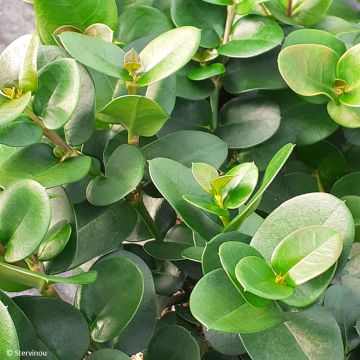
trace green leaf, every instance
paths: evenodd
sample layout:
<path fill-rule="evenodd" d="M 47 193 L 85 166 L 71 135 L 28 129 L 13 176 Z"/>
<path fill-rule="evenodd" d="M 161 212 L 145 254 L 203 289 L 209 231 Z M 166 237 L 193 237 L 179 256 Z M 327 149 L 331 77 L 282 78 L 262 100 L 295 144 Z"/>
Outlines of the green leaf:
<path fill-rule="evenodd" d="M 297 93 L 304 96 L 326 95 L 337 104 L 339 96 L 335 89 L 336 71 L 336 65 L 339 59 L 339 55 L 333 50 L 323 45 L 305 44 L 288 46 L 280 52 L 278 60 L 280 73 L 291 89 Z"/>
<path fill-rule="evenodd" d="M 152 136 L 156 134 L 162 127 L 168 118 L 168 114 L 154 101 L 143 96 L 137 95 L 126 95 L 114 99 L 101 110 L 102 113 L 109 116 L 103 119 L 104 122 L 116 124 L 120 124 L 126 128 L 131 135 Z"/>
<path fill-rule="evenodd" d="M 7 281 L 40 289 L 47 283 L 53 283 L 74 284 L 78 285 L 83 284 L 89 284 L 93 283 L 96 279 L 97 275 L 96 271 L 91 271 L 68 277 L 63 277 L 53 276 L 31 271 L 22 267 L 17 266 L 5 263 L 0 259 L 0 273 L 3 280 Z"/>
<path fill-rule="evenodd" d="M 206 195 L 195 195 L 187 194 L 182 197 L 187 201 L 187 202 L 203 210 L 219 216 L 229 216 L 229 214 L 228 210 L 221 208 L 217 203 L 214 198 Z"/>
<path fill-rule="evenodd" d="M 232 0 L 203 0 L 203 1 L 213 4 L 225 6 L 227 5 L 231 5 L 233 4 Z"/>
<path fill-rule="evenodd" d="M 43 132 L 42 128 L 37 125 L 30 119 L 26 116 L 21 116 L 6 125 L 0 126 L 0 143 L 10 146 L 17 146 L 21 147 L 30 145 L 37 142 L 41 139 Z"/>
<path fill-rule="evenodd" d="M 260 331 L 279 324 L 285 321 L 284 315 L 274 303 L 270 303 L 268 307 L 258 308 L 246 303 L 242 296 L 229 280 L 224 270 L 218 269 L 205 275 L 196 285 L 190 297 L 190 306 L 193 316 L 209 329 L 234 333 L 243 333 Z"/>
<path fill-rule="evenodd" d="M 140 79 L 136 82 L 141 86 L 145 86 L 163 79 L 177 71 L 185 65 L 186 65 L 196 52 L 199 46 L 201 33 L 199 29 L 189 26 L 184 26 L 166 32 L 162 34 L 149 43 L 140 53 L 142 65 Z"/>
<path fill-rule="evenodd" d="M 108 25 L 111 29 L 116 30 L 118 23 L 118 15 L 115 0 L 84 0 L 80 2 L 73 0 L 63 0 L 56 4 L 51 4 L 46 0 L 34 0 L 34 5 L 37 27 L 37 28 L 42 39 L 46 44 L 56 44 L 52 36 L 56 29 L 64 25 L 70 25 L 78 28 L 83 31 L 89 26 L 96 23 L 100 23 Z"/>
<path fill-rule="evenodd" d="M 126 258 L 112 258 L 96 263 L 90 269 L 96 270 L 98 274 L 97 280 L 94 284 L 82 286 L 80 290 L 79 307 L 87 319 L 90 324 L 92 340 L 99 342 L 106 342 L 122 334 L 136 313 L 138 309 L 142 299 L 144 291 L 144 282 L 142 274 L 134 262 Z"/>
<path fill-rule="evenodd" d="M 235 269 L 236 277 L 244 289 L 258 296 L 272 300 L 279 300 L 284 299 L 292 295 L 294 291 L 293 288 L 282 282 L 277 280 L 277 278 L 271 267 L 267 264 L 265 260 L 257 256 L 249 256 L 242 259 L 237 265 Z"/>
<path fill-rule="evenodd" d="M 268 301 L 263 298 L 245 290 L 240 284 L 236 276 L 236 272 L 235 270 L 238 263 L 244 258 L 251 256 L 257 256 L 261 258 L 261 255 L 258 251 L 247 244 L 240 242 L 230 241 L 222 244 L 219 249 L 219 254 L 222 266 L 226 272 L 229 278 L 233 284 L 238 290 L 243 297 L 246 302 L 254 306 L 258 307 L 262 307 L 268 305 Z"/>
<path fill-rule="evenodd" d="M 89 184 L 87 188 L 87 198 L 90 203 L 96 206 L 100 206 L 109 205 L 118 201 L 123 198 L 136 188 L 143 176 L 144 172 L 145 161 L 142 152 L 136 147 L 131 145 L 123 144 L 118 147 L 112 154 L 105 164 L 105 175 L 95 177 Z"/>
<path fill-rule="evenodd" d="M 247 235 L 239 233 L 240 232 L 232 232 L 222 233 L 216 236 L 207 243 L 202 257 L 202 270 L 204 274 L 206 274 L 213 270 L 222 268 L 222 264 L 219 255 L 219 249 L 221 245 L 227 242 L 235 242 L 250 243 L 251 237 Z"/>
<path fill-rule="evenodd" d="M 21 180 L 6 189 L 0 199 L 0 240 L 7 248 L 4 257 L 7 262 L 14 262 L 19 261 L 31 255 L 38 247 L 42 241 L 48 229 L 50 222 L 50 203 L 48 197 L 44 188 L 34 181 L 30 180 Z"/>
<path fill-rule="evenodd" d="M 209 193 L 212 193 L 212 187 L 211 185 L 213 180 L 217 178 L 219 175 L 218 170 L 213 167 L 212 166 L 205 163 L 193 163 L 192 166 L 192 173 L 194 177 L 199 184 L 203 189 Z"/>
<path fill-rule="evenodd" d="M 257 56 L 270 50 L 281 44 L 284 36 L 284 32 L 278 23 L 269 18 L 257 15 L 247 15 L 247 16 L 240 18 L 233 26 L 231 33 L 229 42 L 219 47 L 218 50 L 219 54 L 231 57 L 245 58 Z"/>
<path fill-rule="evenodd" d="M 292 360 L 302 360 L 306 359 L 317 360 L 339 360 L 344 358 L 343 347 L 340 331 L 335 320 L 323 307 L 317 305 L 305 311 L 289 313 L 289 321 L 261 332 L 250 334 L 241 334 L 240 337 L 247 351 L 252 358 L 257 359 L 267 359 L 288 360 L 290 355 Z"/>
<path fill-rule="evenodd" d="M 179 260 L 183 260 L 182 251 L 191 246 L 191 245 L 185 243 L 181 243 L 170 241 L 161 242 L 159 241 L 148 241 L 144 246 L 144 250 L 150 255 L 156 259 L 174 261 Z"/>
<path fill-rule="evenodd" d="M 114 349 L 102 349 L 96 351 L 92 353 L 89 359 L 90 360 L 130 360 L 129 356 L 118 350 Z"/>
<path fill-rule="evenodd" d="M 269 186 L 284 165 L 287 160 L 291 154 L 294 148 L 294 144 L 287 144 L 280 149 L 274 156 L 270 162 L 267 167 L 260 187 L 257 191 L 252 197 L 245 207 L 230 223 L 224 230 L 225 232 L 229 231 L 236 230 L 240 227 L 245 218 L 250 215 L 251 212 L 253 212 L 253 208 L 258 202 L 263 194 Z"/>
<path fill-rule="evenodd" d="M 223 80 L 224 87 L 226 91 L 232 94 L 238 94 L 252 90 L 263 89 L 268 89 L 272 90 L 277 89 L 285 89 L 287 86 L 280 73 L 277 62 L 279 51 L 277 48 L 262 55 L 260 55 L 254 58 L 235 59 L 231 59 L 227 65 L 227 73 L 224 75 Z"/>
<path fill-rule="evenodd" d="M 228 151 L 226 143 L 214 135 L 200 131 L 184 130 L 186 131 L 178 131 L 162 137 L 143 147 L 142 150 L 146 159 L 151 160 L 158 157 L 165 157 L 176 161 L 188 167 L 192 167 L 192 163 L 205 163 L 217 169 L 223 164 L 227 157 Z"/>
<path fill-rule="evenodd" d="M 332 0 L 300 0 L 296 2 L 292 3 L 292 9 L 290 18 L 288 15 L 288 2 L 280 0 L 271 0 L 267 2 L 266 6 L 270 11 L 272 15 L 282 22 L 293 25 L 299 24 L 307 27 L 314 24 L 318 23 L 325 14 L 332 2 Z"/>
<path fill-rule="evenodd" d="M 204 67 L 200 67 L 192 69 L 188 74 L 188 78 L 195 81 L 200 81 L 211 78 L 211 77 L 224 74 L 226 70 L 225 66 L 221 63 L 213 63 L 208 66 Z"/>
<path fill-rule="evenodd" d="M 181 360 L 185 359 L 190 360 L 199 360 L 201 359 L 199 346 L 191 334 L 184 328 L 180 326 L 165 326 L 158 331 L 150 343 L 146 353 L 146 360 L 166 360 L 170 358 L 174 360 Z M 176 338 L 176 342 L 171 341 Z"/>
<path fill-rule="evenodd" d="M 343 104 L 336 105 L 336 104 L 332 102 L 328 102 L 327 109 L 330 116 L 336 123 L 344 127 L 349 128 L 360 128 L 360 108 L 358 107 L 347 106 Z"/>
<path fill-rule="evenodd" d="M 168 17 L 161 11 L 153 7 L 145 6 L 136 6 L 128 9 L 121 13 L 119 20 L 119 26 L 115 36 L 117 40 L 124 44 L 128 44 L 138 39 L 150 36 L 157 36 L 169 30 L 173 27 Z"/>
<path fill-rule="evenodd" d="M 10 185 L 17 181 L 25 178 L 35 180 L 45 187 L 50 188 L 77 181 L 86 176 L 90 169 L 91 165 L 91 158 L 86 156 L 78 156 L 62 162 L 58 159 L 54 157 L 51 147 L 44 143 L 37 143 L 21 149 L 16 152 L 2 163 L 2 171 L 0 174 L 0 184 L 5 187 Z M 36 163 L 32 160 L 36 158 Z"/>
<path fill-rule="evenodd" d="M 198 27 L 201 31 L 201 39 L 200 46 L 207 48 L 215 48 L 219 46 L 224 33 L 226 14 L 225 8 L 220 8 L 216 5 L 208 4 L 202 1 L 198 1 L 195 3 L 190 0 L 174 0 L 171 5 L 171 13 L 172 19 L 176 26 L 185 26 L 189 25 Z M 207 17 L 203 17 L 205 13 Z"/>
<path fill-rule="evenodd" d="M 6 306 L 0 301 L 0 335 L 2 340 L 0 344 L 0 356 L 4 359 L 9 359 L 9 353 L 12 359 L 18 360 L 20 359 L 19 355 L 20 349 L 19 342 L 14 323 L 8 311 Z"/>
<path fill-rule="evenodd" d="M 151 178 L 154 184 L 164 197 L 179 214 L 188 227 L 206 239 L 210 239 L 221 231 L 221 226 L 219 222 L 209 215 L 187 203 L 183 198 L 183 194 L 204 195 L 206 194 L 198 185 L 196 181 L 193 177 L 190 169 L 183 165 L 172 160 L 164 158 L 158 158 L 150 161 L 149 169 Z"/>
<path fill-rule="evenodd" d="M 253 96 L 255 97 L 243 98 L 239 97 L 231 100 L 224 105 L 220 113 L 220 125 L 216 131 L 217 135 L 226 142 L 231 149 L 239 149 L 248 148 L 263 143 L 274 135 L 280 126 L 281 116 L 279 106 L 271 99 L 263 95 Z M 241 134 L 247 134 L 243 137 Z"/>
<path fill-rule="evenodd" d="M 70 238 L 72 229 L 70 224 L 66 221 L 62 221 L 54 225 L 49 231 L 46 235 L 43 241 L 40 245 L 37 254 L 40 261 L 46 261 L 50 260 L 56 256 L 61 253 L 67 244 Z"/>
<path fill-rule="evenodd" d="M 270 261 L 273 252 L 277 245 L 287 236 L 297 230 L 308 226 L 319 225 L 328 227 L 338 232 L 343 240 L 344 244 L 344 250 L 338 262 L 338 271 L 341 271 L 347 259 L 354 237 L 354 223 L 350 212 L 342 201 L 327 193 L 313 193 L 298 196 L 287 201 L 281 205 L 266 218 L 252 239 L 251 244 L 254 247 L 262 254 L 266 261 Z M 309 305 L 315 301 L 325 290 L 332 278 L 334 273 L 334 267 L 322 275 L 301 286 L 296 287 L 294 295 L 283 301 L 292 306 L 303 307 Z"/>
<path fill-rule="evenodd" d="M 59 299 L 36 296 L 20 296 L 13 299 L 14 301 L 31 323 L 37 338 L 47 346 L 52 351 L 45 356 L 54 359 L 59 359 L 70 360 L 76 358 L 81 358 L 86 353 L 90 343 L 90 339 L 88 325 L 84 317 L 79 310 L 66 302 Z M 65 340 L 67 346 L 63 346 Z"/>
<path fill-rule="evenodd" d="M 34 99 L 33 105 L 34 111 L 43 121 L 46 127 L 53 130 L 58 129 L 65 125 L 70 119 L 75 110 L 79 100 L 80 94 L 80 74 L 76 62 L 71 59 L 59 59 L 47 65 L 40 70 L 39 75 L 39 87 Z"/>
<path fill-rule="evenodd" d="M 354 241 L 359 242 L 360 240 L 360 196 L 354 196 L 350 195 L 342 198 L 342 200 L 344 200 L 346 205 L 349 209 L 353 217 L 355 226 L 355 237 Z"/>
<path fill-rule="evenodd" d="M 336 181 L 331 190 L 331 193 L 339 198 L 341 198 L 347 195 L 355 195 L 360 196 L 360 193 L 358 185 L 360 177 L 360 172 L 356 171 L 345 175 Z"/>
<path fill-rule="evenodd" d="M 197 262 L 201 263 L 202 261 L 202 256 L 204 251 L 204 247 L 196 246 L 191 246 L 193 247 L 189 247 L 183 250 L 182 253 L 183 258 L 191 260 Z"/>
<path fill-rule="evenodd" d="M 343 247 L 343 240 L 340 235 L 336 230 L 320 225 L 301 228 L 290 234 L 279 243 L 272 254 L 271 259 L 271 264 L 276 273 L 285 277 L 285 281 L 292 286 L 297 286 L 309 281 L 327 271 L 330 267 L 336 263 L 341 254 Z"/>
<path fill-rule="evenodd" d="M 340 56 L 346 52 L 346 47 L 344 43 L 337 37 L 330 33 L 322 30 L 314 29 L 301 29 L 292 32 L 287 36 L 282 46 L 284 48 L 294 45 L 307 44 L 313 44 L 322 45 L 332 49 Z"/>
<path fill-rule="evenodd" d="M 340 100 L 341 103 L 348 106 L 359 107 L 360 105 L 360 84 L 358 75 L 360 71 L 360 43 L 347 51 L 340 59 L 337 65 L 336 72 L 338 78 L 345 81 L 348 87 L 343 95 L 341 95 Z"/>
<path fill-rule="evenodd" d="M 78 61 L 84 65 L 109 76 L 126 80 L 130 79 L 127 70 L 124 69 L 124 51 L 117 46 L 106 41 L 92 37 L 72 32 L 64 32 L 58 36 L 67 52 Z"/>
<path fill-rule="evenodd" d="M 13 121 L 18 118 L 28 105 L 31 99 L 31 94 L 32 93 L 28 92 L 20 97 L 12 100 L 7 99 L 0 95 L 0 126 L 5 125 Z"/>

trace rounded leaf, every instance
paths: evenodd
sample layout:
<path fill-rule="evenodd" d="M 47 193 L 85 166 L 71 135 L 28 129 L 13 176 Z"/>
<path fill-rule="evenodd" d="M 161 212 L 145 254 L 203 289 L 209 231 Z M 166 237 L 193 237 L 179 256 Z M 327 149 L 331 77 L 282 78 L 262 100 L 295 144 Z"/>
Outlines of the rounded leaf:
<path fill-rule="evenodd" d="M 2 340 L 0 344 L 0 357 L 4 359 L 8 359 L 10 354 L 12 359 L 18 360 L 20 359 L 18 353 L 19 355 L 20 349 L 19 342 L 15 326 L 13 321 L 8 311 L 6 306 L 0 301 L 0 335 Z"/>

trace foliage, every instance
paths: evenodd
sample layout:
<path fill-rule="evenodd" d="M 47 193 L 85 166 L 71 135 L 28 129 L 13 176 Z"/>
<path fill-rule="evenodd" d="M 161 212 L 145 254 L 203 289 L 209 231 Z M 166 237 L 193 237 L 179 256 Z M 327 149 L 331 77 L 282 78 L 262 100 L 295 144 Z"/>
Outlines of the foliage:
<path fill-rule="evenodd" d="M 345 0 L 170 0 L 57 0 L 29 0 L 34 6 L 38 33 L 21 36 L 7 47 L 0 56 L 0 358 L 28 359 L 33 355 L 62 360 L 125 360 L 141 352 L 145 360 L 264 360 L 330 360 L 357 359 L 360 352 L 360 186 L 360 137 L 360 8 Z M 71 305 L 65 301 L 61 290 L 72 284 L 78 289 Z M 39 297 L 17 293 L 34 288 Z"/>

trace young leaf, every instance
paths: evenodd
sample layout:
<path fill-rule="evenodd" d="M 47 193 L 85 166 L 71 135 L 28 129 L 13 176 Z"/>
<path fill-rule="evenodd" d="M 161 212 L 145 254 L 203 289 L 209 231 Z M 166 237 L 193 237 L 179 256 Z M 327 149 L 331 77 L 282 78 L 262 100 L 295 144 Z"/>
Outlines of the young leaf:
<path fill-rule="evenodd" d="M 266 52 L 281 44 L 284 36 L 284 32 L 278 23 L 269 18 L 257 15 L 247 15 L 247 16 L 240 18 L 233 26 L 229 42 L 219 47 L 218 50 L 219 54 L 230 57 L 241 58 L 253 57 Z"/>
<path fill-rule="evenodd" d="M 192 166 L 192 173 L 195 178 L 199 184 L 203 189 L 209 193 L 212 193 L 212 187 L 211 185 L 213 180 L 217 178 L 219 175 L 217 169 L 216 169 L 212 166 L 205 163 L 193 163 Z"/>
<path fill-rule="evenodd" d="M 194 317 L 209 329 L 226 332 L 239 333 L 257 332 L 282 323 L 286 320 L 284 315 L 275 303 L 270 303 L 267 307 L 259 308 L 247 304 L 241 295 L 228 278 L 224 270 L 218 269 L 205 275 L 196 285 L 190 297 L 190 308 Z"/>
<path fill-rule="evenodd" d="M 211 78 L 211 77 L 223 74 L 227 71 L 226 70 L 225 66 L 221 63 L 215 63 L 205 67 L 200 67 L 192 69 L 188 74 L 188 78 L 195 81 L 200 81 Z"/>
<path fill-rule="evenodd" d="M 140 182 L 143 176 L 145 162 L 142 152 L 136 147 L 131 145 L 123 144 L 118 147 L 112 154 L 105 165 L 105 176 L 97 176 L 90 182 L 87 188 L 87 198 L 92 205 L 99 206 L 109 205 L 118 201 L 133 191 Z"/>
<path fill-rule="evenodd" d="M 203 210 L 219 216 L 229 216 L 229 214 L 228 210 L 221 208 L 216 202 L 213 197 L 212 197 L 205 195 L 197 195 L 187 194 L 182 197 L 187 201 L 187 202 Z"/>
<path fill-rule="evenodd" d="M 291 89 L 297 93 L 304 96 L 308 96 L 325 95 L 338 104 L 339 95 L 336 91 L 335 82 L 337 78 L 336 71 L 336 65 L 339 59 L 339 55 L 332 49 L 322 45 L 303 44 L 286 47 L 280 52 L 278 60 L 280 73 Z"/>
<path fill-rule="evenodd" d="M 7 262 L 14 262 L 19 261 L 31 255 L 38 247 L 42 241 L 48 229 L 50 222 L 50 204 L 48 196 L 44 188 L 34 181 L 30 180 L 22 180 L 6 188 L 0 199 L 0 239 L 2 244 L 6 244 L 7 248 L 4 257 Z"/>
<path fill-rule="evenodd" d="M 340 59 L 337 65 L 336 73 L 338 78 L 346 82 L 345 92 L 340 98 L 340 102 L 345 105 L 355 107 L 360 107 L 360 89 L 359 78 L 358 74 L 360 73 L 360 43 L 347 51 Z"/>
<path fill-rule="evenodd" d="M 128 95 L 115 98 L 100 111 L 107 116 L 101 120 L 110 123 L 120 124 L 126 128 L 131 135 L 152 136 L 156 134 L 162 127 L 168 118 L 168 114 L 154 101 L 143 96 L 137 95 Z"/>
<path fill-rule="evenodd" d="M 287 144 L 278 151 L 267 166 L 260 188 L 256 192 L 246 206 L 230 223 L 224 230 L 225 232 L 230 231 L 237 230 L 241 225 L 244 220 L 253 210 L 253 208 L 261 198 L 262 195 L 265 191 L 270 185 L 273 180 L 279 172 L 291 154 L 294 148 L 294 144 Z"/>
<path fill-rule="evenodd" d="M 142 299 L 144 291 L 144 283 L 142 274 L 136 265 L 130 259 L 124 258 L 112 258 L 96 263 L 91 268 L 91 270 L 96 270 L 98 274 L 97 280 L 94 284 L 82 286 L 80 291 L 79 306 L 90 324 L 92 340 L 99 342 L 105 342 L 113 339 L 123 333 L 138 309 Z"/>
<path fill-rule="evenodd" d="M 240 242 L 234 241 L 230 241 L 222 244 L 219 249 L 219 254 L 222 266 L 226 272 L 229 278 L 240 293 L 248 303 L 254 306 L 258 307 L 262 307 L 268 304 L 267 300 L 252 293 L 244 290 L 237 279 L 235 270 L 238 263 L 244 258 L 250 256 L 257 256 L 262 258 L 260 253 L 255 249 L 247 244 Z"/>
<path fill-rule="evenodd" d="M 239 261 L 235 269 L 236 277 L 246 292 L 248 291 L 258 296 L 272 300 L 279 300 L 284 299 L 292 295 L 295 290 L 280 279 L 279 281 L 276 275 L 272 269 L 263 258 L 256 256 L 248 256 Z"/>
<path fill-rule="evenodd" d="M 279 274 L 285 277 L 285 281 L 292 286 L 300 285 L 322 274 L 335 264 L 341 254 L 343 247 L 343 240 L 340 234 L 336 230 L 319 225 L 315 225 L 299 229 L 289 235 L 278 244 L 271 257 L 271 263 L 274 270 Z"/>
<path fill-rule="evenodd" d="M 40 261 L 46 261 L 50 260 L 56 256 L 61 253 L 67 244 L 70 238 L 72 229 L 70 224 L 66 221 L 61 221 L 53 226 L 46 235 L 42 243 L 41 243 L 37 252 Z"/>
<path fill-rule="evenodd" d="M 185 65 L 186 65 L 196 52 L 200 43 L 201 31 L 195 27 L 183 26 L 166 32 L 161 35 L 152 41 L 140 52 L 140 56 L 142 63 L 141 74 L 140 79 L 136 82 L 141 86 L 145 86 L 163 79 L 177 71 Z"/>
<path fill-rule="evenodd" d="M 5 125 L 13 121 L 21 115 L 26 108 L 30 102 L 31 98 L 31 92 L 28 92 L 18 98 L 16 98 L 11 100 L 4 97 L 0 95 L 0 126 Z"/>
<path fill-rule="evenodd" d="M 341 103 L 338 105 L 330 101 L 327 106 L 328 113 L 332 119 L 338 124 L 344 127 L 349 128 L 360 128 L 360 108 L 358 107 L 348 106 Z"/>
<path fill-rule="evenodd" d="M 19 341 L 14 323 L 8 311 L 7 306 L 4 305 L 2 301 L 0 301 L 0 335 L 2 340 L 0 344 L 0 357 L 3 359 L 9 359 L 9 353 L 14 360 L 18 360 L 20 359 L 19 355 L 20 351 Z"/>
<path fill-rule="evenodd" d="M 60 39 L 67 52 L 78 61 L 84 65 L 109 76 L 127 80 L 131 80 L 128 73 L 124 68 L 124 57 L 125 53 L 122 49 L 115 45 L 103 40 L 73 32 L 64 32 L 59 35 Z"/>

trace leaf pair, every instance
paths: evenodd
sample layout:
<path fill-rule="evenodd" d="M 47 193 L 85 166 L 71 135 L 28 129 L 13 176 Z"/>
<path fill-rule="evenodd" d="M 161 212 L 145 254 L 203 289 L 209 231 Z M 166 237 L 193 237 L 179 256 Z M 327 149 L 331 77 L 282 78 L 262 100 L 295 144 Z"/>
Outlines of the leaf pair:
<path fill-rule="evenodd" d="M 197 50 L 200 42 L 200 30 L 196 28 L 188 26 L 184 26 L 179 28 L 167 31 L 150 42 L 140 53 L 141 67 L 136 74 L 136 83 L 140 86 L 146 86 L 163 79 L 169 76 L 181 68 L 190 60 Z M 110 76 L 132 81 L 132 78 L 124 67 L 124 51 L 115 45 L 105 41 L 73 32 L 62 32 L 59 37 L 66 50 L 77 60 L 81 63 L 91 68 Z"/>
<path fill-rule="evenodd" d="M 336 263 L 342 252 L 343 246 L 343 241 L 341 236 L 336 230 L 322 226 L 316 225 L 299 229 L 289 235 L 278 244 L 273 253 L 271 259 L 271 268 L 262 257 L 256 256 L 248 256 L 241 260 L 236 266 L 235 271 L 236 277 L 245 290 L 250 292 L 258 296 L 274 300 L 284 299 L 292 295 L 294 291 L 293 287 L 299 286 L 324 273 Z"/>
<path fill-rule="evenodd" d="M 192 170 L 193 175 L 199 184 L 211 196 L 184 195 L 184 199 L 190 203 L 204 210 L 215 214 L 219 216 L 229 216 L 228 209 L 234 209 L 239 207 L 246 202 L 254 190 L 258 179 L 258 170 L 254 163 L 244 163 L 237 166 L 228 171 L 225 175 L 219 176 L 218 171 L 210 165 L 202 163 L 193 163 Z"/>

